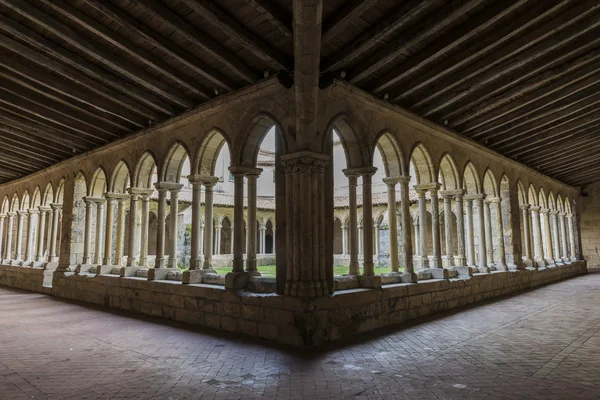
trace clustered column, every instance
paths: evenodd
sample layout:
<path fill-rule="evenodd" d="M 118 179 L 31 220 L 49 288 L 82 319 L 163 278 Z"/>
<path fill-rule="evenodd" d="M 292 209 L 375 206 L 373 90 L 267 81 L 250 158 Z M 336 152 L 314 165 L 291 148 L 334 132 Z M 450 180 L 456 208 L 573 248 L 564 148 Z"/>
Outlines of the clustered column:
<path fill-rule="evenodd" d="M 140 253 L 139 266 L 143 268 L 148 266 L 148 248 L 149 226 L 149 209 L 150 195 L 152 194 L 152 190 L 142 189 L 141 192 L 142 211 L 141 218 L 141 228 L 140 249 Z"/>
<path fill-rule="evenodd" d="M 567 245 L 566 228 L 565 215 L 567 215 L 563 212 L 558 213 L 560 229 L 561 249 L 561 255 L 562 261 L 566 262 L 570 261 L 569 260 L 567 249 Z"/>
<path fill-rule="evenodd" d="M 456 210 L 457 236 L 457 265 L 462 266 L 466 265 L 465 246 L 464 214 L 463 201 L 464 192 L 465 191 L 461 190 L 455 194 Z"/>
<path fill-rule="evenodd" d="M 349 275 L 360 275 L 358 257 L 359 252 L 358 229 L 357 200 L 357 191 L 356 193 L 358 176 L 359 175 L 348 169 L 343 172 L 348 177 L 349 193 L 349 225 L 350 256 Z"/>
<path fill-rule="evenodd" d="M 38 220 L 37 241 L 36 262 L 44 262 L 44 244 L 45 224 L 47 215 L 51 210 L 51 208 L 46 206 L 40 206 L 39 209 L 40 214 Z M 50 238 L 47 239 L 50 241 Z"/>
<path fill-rule="evenodd" d="M 363 205 L 363 275 L 368 276 L 374 276 L 373 248 L 373 240 L 372 195 L 372 177 L 377 169 L 373 167 L 367 167 L 361 171 L 362 179 L 363 197 L 362 195 Z"/>
<path fill-rule="evenodd" d="M 550 209 L 540 209 L 541 217 L 544 221 L 545 238 L 546 246 L 546 253 L 544 257 L 547 264 L 554 264 L 553 254 L 552 235 L 550 221 Z"/>
<path fill-rule="evenodd" d="M 559 230 L 558 225 L 558 211 L 550 211 L 549 216 L 551 220 L 552 229 L 553 249 L 552 257 L 553 257 L 555 263 L 562 263 L 560 256 L 559 238 L 558 234 Z"/>
<path fill-rule="evenodd" d="M 474 234 L 473 211 L 473 203 L 474 199 L 471 195 L 463 197 L 465 201 L 466 215 L 466 226 L 467 252 L 467 265 L 472 268 L 476 268 L 475 263 L 475 257 Z"/>
<path fill-rule="evenodd" d="M 535 262 L 538 267 L 545 267 L 546 263 L 543 257 L 543 250 L 541 232 L 541 224 L 539 212 L 541 208 L 538 206 L 530 206 L 532 223 L 533 229 L 533 233 L 535 253 Z"/>
<path fill-rule="evenodd" d="M 248 169 L 245 173 L 248 185 L 247 195 L 248 199 L 247 204 L 247 217 L 248 221 L 247 226 L 247 248 L 246 252 L 247 256 L 246 267 L 246 271 L 253 276 L 259 276 L 260 274 L 257 269 L 257 261 L 256 256 L 257 242 L 256 218 L 257 210 L 257 180 L 263 170 L 259 168 L 246 168 Z M 244 219 L 236 220 L 237 221 L 241 221 Z M 262 242 L 264 244 L 264 238 Z"/>
<path fill-rule="evenodd" d="M 425 189 L 420 189 L 415 186 L 418 196 L 419 224 L 419 267 L 423 268 L 427 268 L 429 265 L 428 254 L 426 240 L 427 223 L 426 212 L 426 202 L 425 197 L 427 190 Z"/>
<path fill-rule="evenodd" d="M 5 249 L 4 243 L 5 239 L 4 234 L 4 229 L 5 219 L 7 215 L 5 214 L 0 214 L 0 263 L 4 259 L 4 255 Z"/>
<path fill-rule="evenodd" d="M 95 199 L 96 211 L 96 225 L 95 248 L 95 255 L 94 264 L 101 265 L 103 261 L 102 254 L 102 249 L 101 245 L 102 243 L 102 239 L 103 221 L 105 220 L 104 211 L 106 199 L 100 198 Z"/>
<path fill-rule="evenodd" d="M 171 234 L 171 240 L 169 244 L 169 251 L 168 268 L 177 268 L 178 266 L 177 262 L 178 258 L 177 250 L 178 238 L 178 210 L 179 202 L 178 198 L 179 192 L 183 186 L 182 184 L 174 183 L 169 183 L 167 188 L 169 189 L 170 195 L 170 212 Z M 163 185 L 167 185 L 164 182 Z"/>
<path fill-rule="evenodd" d="M 28 264 L 32 263 L 34 259 L 34 248 L 35 244 L 34 235 L 34 225 L 36 216 L 39 214 L 39 210 L 33 209 L 29 209 L 27 213 L 28 214 L 27 219 L 27 238 L 25 254 L 25 262 Z"/>
<path fill-rule="evenodd" d="M 444 203 L 444 216 L 445 234 L 446 266 L 449 267 L 453 266 L 453 259 L 452 238 L 453 236 L 451 218 L 452 212 L 451 210 L 452 206 L 451 202 L 452 198 L 452 195 L 443 193 L 442 196 Z"/>
<path fill-rule="evenodd" d="M 533 266 L 532 250 L 530 236 L 531 238 L 530 223 L 530 207 L 528 204 L 520 205 L 522 212 L 523 234 L 523 254 L 524 262 L 526 266 Z"/>
<path fill-rule="evenodd" d="M 483 203 L 484 209 L 485 233 L 485 239 L 486 247 L 485 249 L 487 262 L 486 266 L 490 267 L 494 267 L 494 246 L 492 238 L 491 212 L 491 202 L 489 198 L 486 198 Z"/>
<path fill-rule="evenodd" d="M 59 261 L 58 260 L 57 246 L 58 240 L 58 234 L 60 227 L 60 215 L 62 208 L 61 204 L 54 203 L 50 205 L 52 209 L 52 225 L 50 247 L 50 262 L 54 263 Z"/>
<path fill-rule="evenodd" d="M 156 183 L 154 185 L 158 192 L 157 222 L 157 246 L 155 264 L 155 268 L 160 268 L 164 267 L 165 249 L 165 233 L 166 211 L 166 195 L 168 188 L 162 186 L 164 183 Z"/>
<path fill-rule="evenodd" d="M 27 216 L 27 212 L 21 211 L 17 211 L 18 220 L 17 221 L 17 229 L 16 248 L 15 261 L 20 262 L 22 261 L 22 245 L 24 222 Z"/>
<path fill-rule="evenodd" d="M 414 271 L 412 248 L 411 231 L 410 227 L 411 223 L 410 208 L 409 190 L 410 176 L 402 176 L 397 179 L 400 185 L 401 219 L 403 240 L 402 253 L 402 257 L 404 261 L 404 265 L 405 269 L 403 275 L 402 282 L 416 282 L 416 275 Z"/>
<path fill-rule="evenodd" d="M 497 250 L 498 256 L 498 260 L 496 260 L 495 267 L 499 270 L 507 270 L 505 249 L 504 240 L 504 226 L 502 216 L 502 207 L 501 203 L 502 199 L 499 197 L 495 197 L 490 199 L 490 201 L 494 208 L 494 212 L 497 232 L 495 233 Z"/>
<path fill-rule="evenodd" d="M 573 215 L 572 213 L 568 213 L 567 215 L 566 213 L 566 218 L 568 226 L 568 233 L 570 249 L 570 260 L 572 261 L 576 261 L 575 241 L 574 228 L 573 219 L 574 221 Z"/>
<path fill-rule="evenodd" d="M 205 219 L 204 242 L 204 255 L 203 270 L 207 271 L 213 271 L 212 267 L 213 243 L 213 223 L 214 219 L 213 214 L 213 189 L 218 179 L 217 177 L 208 177 L 203 179 L 205 187 Z"/>
<path fill-rule="evenodd" d="M 433 249 L 432 268 L 442 268 L 441 255 L 441 241 L 440 237 L 439 216 L 439 204 L 438 191 L 440 187 L 440 184 L 435 184 L 435 186 L 429 189 L 430 193 L 431 204 L 432 226 L 432 245 Z"/>
<path fill-rule="evenodd" d="M 105 244 L 103 264 L 108 266 L 112 265 L 112 256 L 113 234 L 114 205 L 115 201 L 115 197 L 109 193 L 105 193 L 106 203 L 106 210 L 105 229 L 104 246 Z"/>
<path fill-rule="evenodd" d="M 396 186 L 399 180 L 399 177 L 392 177 L 383 179 L 387 186 L 388 212 L 389 235 L 390 249 L 390 266 L 392 272 L 399 272 L 398 257 L 398 244 L 397 221 L 396 216 L 397 212 L 396 207 Z"/>

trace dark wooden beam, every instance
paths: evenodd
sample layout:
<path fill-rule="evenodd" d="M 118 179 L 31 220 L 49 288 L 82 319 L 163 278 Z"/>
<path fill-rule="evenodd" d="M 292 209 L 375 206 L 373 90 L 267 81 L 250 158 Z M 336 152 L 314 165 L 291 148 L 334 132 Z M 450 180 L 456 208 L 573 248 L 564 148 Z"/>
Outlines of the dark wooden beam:
<path fill-rule="evenodd" d="M 547 150 L 542 153 L 534 154 L 522 158 L 521 161 L 527 164 L 543 166 L 553 162 L 557 158 L 566 158 L 570 160 L 573 157 L 586 152 L 588 148 L 596 145 L 600 146 L 600 142 L 595 134 L 592 133 L 578 138 L 577 141 L 573 141 L 567 144 L 547 146 Z"/>
<path fill-rule="evenodd" d="M 48 140 L 41 136 L 31 134 L 24 130 L 6 124 L 0 120 L 0 137 L 6 137 L 21 142 L 24 148 L 28 148 L 42 152 L 45 154 L 55 154 L 61 158 L 69 157 L 73 155 L 72 149 L 65 146 L 59 145 L 52 141 Z"/>
<path fill-rule="evenodd" d="M 413 24 L 425 15 L 444 3 L 442 0 L 409 0 L 408 2 L 401 5 L 382 21 L 378 21 L 373 28 L 370 29 L 344 48 L 330 56 L 320 64 L 322 72 L 329 72 L 341 69 L 357 59 L 362 55 L 381 43 L 392 34 Z"/>
<path fill-rule="evenodd" d="M 565 163 L 560 165 L 553 165 L 547 168 L 544 168 L 543 170 L 545 174 L 551 175 L 555 173 L 566 173 L 587 168 L 591 166 L 600 165 L 600 152 L 596 151 L 597 152 L 590 152 L 585 158 L 581 158 L 577 160 L 573 160 L 569 163 Z"/>
<path fill-rule="evenodd" d="M 33 170 L 28 169 L 21 166 L 17 166 L 13 164 L 10 160 L 2 159 L 0 159 L 0 168 L 2 168 L 7 171 L 12 171 L 20 177 L 31 173 Z"/>
<path fill-rule="evenodd" d="M 38 160 L 33 161 L 25 160 L 22 156 L 8 153 L 10 152 L 2 152 L 2 161 L 12 164 L 15 168 L 19 168 L 23 171 L 28 172 L 32 172 L 41 169 L 45 168 L 48 164 L 42 162 Z"/>
<path fill-rule="evenodd" d="M 376 4 L 379 0 L 353 0 L 348 4 L 344 4 L 327 20 L 323 24 L 322 44 L 324 45 L 334 38 L 342 32 L 368 9 Z"/>
<path fill-rule="evenodd" d="M 290 61 L 285 55 L 274 49 L 267 43 L 255 35 L 211 1 L 203 0 L 180 0 L 193 10 L 204 17 L 207 22 L 217 29 L 222 31 L 257 57 L 267 63 L 272 68 L 277 71 L 282 70 L 289 71 L 293 68 Z"/>
<path fill-rule="evenodd" d="M 11 142 L 3 138 L 4 141 L 1 146 L 3 150 L 1 157 L 5 154 L 12 154 L 27 162 L 44 164 L 48 165 L 54 163 L 58 161 L 58 159 L 49 157 L 40 153 L 30 152 L 20 147 L 18 143 Z"/>
<path fill-rule="evenodd" d="M 38 144 L 35 146 L 28 145 L 24 140 L 20 140 L 5 133 L 0 127 L 0 138 L 2 142 L 2 146 L 7 148 L 14 152 L 20 153 L 26 155 L 36 157 L 47 162 L 55 163 L 63 159 L 55 153 L 43 151 Z"/>
<path fill-rule="evenodd" d="M 150 2 L 138 0 L 130 0 L 134 4 L 186 38 L 190 42 L 203 49 L 209 56 L 222 63 L 238 76 L 249 83 L 253 83 L 259 80 L 259 76 L 235 56 L 228 51 L 222 46 L 171 11 L 157 2 Z"/>
<path fill-rule="evenodd" d="M 284 35 L 290 38 L 293 34 L 292 21 L 292 16 L 288 13 L 279 7 L 276 3 L 271 0 L 244 0 L 249 4 L 253 6 L 256 10 L 267 17 L 270 23 Z"/>

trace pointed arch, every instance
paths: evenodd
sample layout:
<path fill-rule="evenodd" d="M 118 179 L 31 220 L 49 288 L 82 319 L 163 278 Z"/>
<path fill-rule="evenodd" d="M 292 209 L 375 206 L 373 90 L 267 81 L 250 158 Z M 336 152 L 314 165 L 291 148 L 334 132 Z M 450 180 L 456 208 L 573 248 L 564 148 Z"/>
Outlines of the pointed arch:
<path fill-rule="evenodd" d="M 94 196 L 99 197 L 103 196 L 106 191 L 107 193 L 107 176 L 103 167 L 101 166 L 96 169 L 93 175 L 89 185 L 87 194 L 90 196 Z"/>
<path fill-rule="evenodd" d="M 438 181 L 441 185 L 442 190 L 453 190 L 461 188 L 460 179 L 460 175 L 457 167 L 455 162 L 453 158 L 449 153 L 444 153 L 441 158 L 439 165 Z"/>
<path fill-rule="evenodd" d="M 465 166 L 462 174 L 463 178 L 463 187 L 467 194 L 482 194 L 482 188 L 478 172 L 472 162 L 469 161 Z"/>
<path fill-rule="evenodd" d="M 11 212 L 15 212 L 19 210 L 20 204 L 20 199 L 18 193 L 15 192 L 12 197 L 11 201 L 10 210 Z"/>
<path fill-rule="evenodd" d="M 557 210 L 560 212 L 564 212 L 565 209 L 564 206 L 563 200 L 561 195 L 559 193 L 557 196 Z"/>
<path fill-rule="evenodd" d="M 495 176 L 489 168 L 484 172 L 483 191 L 487 196 L 499 197 L 499 188 L 498 183 Z"/>
<path fill-rule="evenodd" d="M 152 188 L 154 174 L 157 168 L 157 161 L 155 156 L 151 151 L 147 150 L 142 154 L 137 163 L 135 167 L 134 173 L 134 177 L 132 186 L 140 188 Z"/>
<path fill-rule="evenodd" d="M 30 196 L 29 191 L 30 190 L 26 189 L 24 194 L 21 200 L 20 210 L 24 211 L 28 209 L 29 209 L 30 203 Z"/>
<path fill-rule="evenodd" d="M 518 198 L 519 200 L 519 205 L 523 205 L 528 204 L 528 198 L 527 193 L 523 184 L 521 180 L 519 178 L 517 181 Z"/>
<path fill-rule="evenodd" d="M 167 155 L 162 164 L 161 181 L 164 182 L 179 182 L 184 164 L 186 160 L 190 160 L 190 153 L 186 146 L 181 141 L 176 141 L 171 147 Z"/>
<path fill-rule="evenodd" d="M 253 166 L 257 165 L 258 156 L 261 145 L 265 137 L 273 128 L 281 145 L 281 153 L 285 155 L 288 151 L 287 138 L 282 125 L 272 114 L 265 112 L 261 112 L 254 116 L 247 132 L 243 134 L 243 138 L 239 151 L 236 151 L 237 161 L 242 165 Z M 232 156 L 231 160 L 235 160 Z"/>
<path fill-rule="evenodd" d="M 528 190 L 527 201 L 528 199 L 528 204 L 532 206 L 537 206 L 538 204 L 538 200 L 537 192 L 533 184 L 530 184 Z"/>
<path fill-rule="evenodd" d="M 63 178 L 62 177 L 57 186 L 56 194 L 54 198 L 54 202 L 58 204 L 62 204 L 64 200 L 64 191 L 65 179 Z"/>
<path fill-rule="evenodd" d="M 52 185 L 51 182 L 48 182 L 44 190 L 44 192 L 42 198 L 42 205 L 44 206 L 48 206 L 52 203 L 54 202 L 54 190 Z"/>
<path fill-rule="evenodd" d="M 406 175 L 407 171 L 405 165 L 405 157 L 395 137 L 388 131 L 384 130 L 377 135 L 375 143 L 376 144 L 373 148 L 373 154 L 370 155 L 372 160 L 374 160 L 375 154 L 374 155 L 375 149 L 378 149 L 383 161 L 385 177 L 393 177 Z"/>
<path fill-rule="evenodd" d="M 412 149 L 410 153 L 410 174 L 414 179 L 417 184 L 430 183 L 435 182 L 435 168 L 430 154 L 424 145 L 419 142 Z"/>
<path fill-rule="evenodd" d="M 567 197 L 565 195 L 564 202 L 564 210 L 566 213 L 571 214 L 572 212 L 571 200 Z"/>
<path fill-rule="evenodd" d="M 538 193 L 538 205 L 544 209 L 547 209 L 547 198 L 544 190 L 541 186 L 540 189 Z"/>
<path fill-rule="evenodd" d="M 548 208 L 551 210 L 557 210 L 556 205 L 555 197 L 552 191 L 553 190 L 550 190 L 548 196 Z"/>
<path fill-rule="evenodd" d="M 324 135 L 322 148 L 326 150 L 328 146 L 327 140 L 331 140 L 336 134 L 343 148 L 346 158 L 346 164 L 348 168 L 352 168 L 363 167 L 369 165 L 364 154 L 363 149 L 365 148 L 360 141 L 355 128 L 356 124 L 349 115 L 344 112 L 333 117 L 327 126 L 325 135 Z"/>
<path fill-rule="evenodd" d="M 30 205 L 30 208 L 35 209 L 36 209 L 41 205 L 42 198 L 41 191 L 39 185 L 34 189 L 34 190 Z"/>
<path fill-rule="evenodd" d="M 113 171 L 110 181 L 110 191 L 114 193 L 126 193 L 127 188 L 129 188 L 131 183 L 131 176 L 130 169 L 128 165 L 125 160 L 120 160 L 116 165 Z"/>
<path fill-rule="evenodd" d="M 4 214 L 10 211 L 10 202 L 8 196 L 9 195 L 5 195 L 2 202 L 0 209 L 0 213 Z"/>
<path fill-rule="evenodd" d="M 232 160 L 231 147 L 230 141 L 223 131 L 217 128 L 213 128 L 208 134 L 205 139 L 201 142 L 194 158 L 191 171 L 197 174 L 214 176 L 216 167 L 216 164 L 223 147 L 226 147 L 229 154 L 230 160 Z"/>

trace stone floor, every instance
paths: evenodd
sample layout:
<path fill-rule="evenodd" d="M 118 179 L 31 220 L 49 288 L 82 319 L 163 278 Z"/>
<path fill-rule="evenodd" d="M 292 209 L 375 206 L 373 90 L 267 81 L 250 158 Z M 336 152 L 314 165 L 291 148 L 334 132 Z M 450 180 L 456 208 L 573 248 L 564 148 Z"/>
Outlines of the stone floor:
<path fill-rule="evenodd" d="M 366 399 L 600 399 L 600 274 L 591 274 L 505 299 L 434 318 L 349 343 L 315 351 L 291 351 L 266 344 L 233 338 L 211 331 L 193 331 L 157 320 L 134 317 L 61 301 L 47 296 L 0 287 L 0 399 L 205 399 L 250 399 L 254 398 L 307 399 L 351 398 Z"/>

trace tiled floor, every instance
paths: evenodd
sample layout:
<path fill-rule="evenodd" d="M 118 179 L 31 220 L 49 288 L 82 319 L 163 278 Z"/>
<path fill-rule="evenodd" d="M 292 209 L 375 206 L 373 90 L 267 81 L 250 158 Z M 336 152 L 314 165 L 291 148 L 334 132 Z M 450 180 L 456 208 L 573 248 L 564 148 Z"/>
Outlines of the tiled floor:
<path fill-rule="evenodd" d="M 157 399 L 250 399 L 254 398 L 307 399 L 351 398 L 366 399 L 600 399 L 600 274 L 591 274 L 506 299 L 424 321 L 342 346 L 310 352 L 291 352 L 262 343 L 226 337 L 217 332 L 188 330 L 156 320 L 140 319 L 61 301 L 48 296 L 0 288 L 0 399 L 120 399 L 124 398 Z"/>

